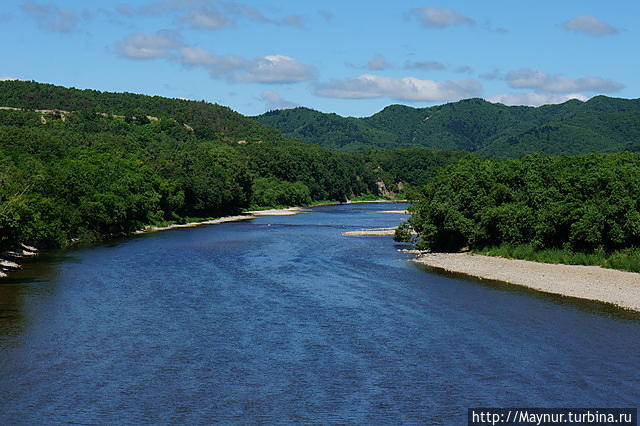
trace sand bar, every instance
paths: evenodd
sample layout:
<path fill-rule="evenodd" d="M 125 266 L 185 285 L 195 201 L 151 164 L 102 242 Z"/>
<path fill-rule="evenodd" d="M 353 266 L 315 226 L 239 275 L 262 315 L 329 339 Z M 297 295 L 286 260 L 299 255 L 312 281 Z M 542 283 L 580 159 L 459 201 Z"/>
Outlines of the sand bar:
<path fill-rule="evenodd" d="M 385 236 L 394 235 L 396 227 L 390 227 L 388 228 L 368 228 L 351 231 L 342 232 L 341 235 L 346 236 L 378 236 L 382 235 Z"/>
<path fill-rule="evenodd" d="M 547 293 L 609 303 L 629 310 L 640 311 L 640 274 L 615 270 L 592 266 L 549 264 L 464 253 L 435 253 L 419 255 L 414 261 L 440 270 L 459 273 L 479 278 L 493 280 L 526 287 Z"/>
<path fill-rule="evenodd" d="M 299 207 L 292 207 L 290 208 L 276 209 L 260 210 L 250 211 L 246 213 L 256 216 L 276 216 L 293 215 L 301 213 L 308 211 L 303 208 Z"/>
<path fill-rule="evenodd" d="M 205 225 L 209 225 L 246 220 L 255 218 L 255 216 L 248 214 L 244 215 L 228 216 L 205 221 L 195 222 L 191 222 L 183 224 L 174 224 L 162 227 L 156 227 L 152 226 L 148 227 L 144 230 L 134 232 L 134 234 L 141 234 L 149 232 L 156 232 L 174 229 L 187 228 L 191 228 L 200 226 Z"/>

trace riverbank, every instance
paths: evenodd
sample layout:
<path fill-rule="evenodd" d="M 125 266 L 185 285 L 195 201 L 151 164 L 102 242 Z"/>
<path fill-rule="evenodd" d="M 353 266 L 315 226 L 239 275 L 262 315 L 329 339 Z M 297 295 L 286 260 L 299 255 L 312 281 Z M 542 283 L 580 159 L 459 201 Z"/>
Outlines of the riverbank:
<path fill-rule="evenodd" d="M 17 248 L 0 253 L 0 278 L 6 278 L 11 272 L 21 268 L 23 266 L 19 262 L 23 259 L 31 258 L 38 255 L 39 251 L 38 249 L 21 243 Z"/>
<path fill-rule="evenodd" d="M 526 287 L 547 293 L 607 303 L 631 310 L 640 311 L 640 274 L 609 269 L 593 266 L 550 264 L 465 253 L 428 253 L 419 255 L 413 261 L 441 271 L 452 272 L 483 279 L 493 280 Z"/>
<path fill-rule="evenodd" d="M 138 235 L 169 230 L 185 228 L 192 228 L 201 226 L 249 220 L 264 216 L 271 216 L 292 215 L 302 213 L 308 210 L 301 207 L 290 207 L 292 208 L 272 209 L 258 210 L 248 211 L 239 215 L 221 217 L 209 220 L 179 224 L 174 224 L 159 227 L 153 226 L 148 226 L 144 229 L 133 232 L 132 235 Z M 22 260 L 34 257 L 39 254 L 39 250 L 33 247 L 22 244 L 17 248 L 0 254 L 0 278 L 7 278 L 11 272 L 22 268 Z"/>
<path fill-rule="evenodd" d="M 148 226 L 143 230 L 137 231 L 133 234 L 143 234 L 151 232 L 156 232 L 175 229 L 186 228 L 191 228 L 201 226 L 248 220 L 263 216 L 269 216 L 292 215 L 301 213 L 307 210 L 301 207 L 289 207 L 291 208 L 274 209 L 256 210 L 248 211 L 239 215 L 229 216 L 202 221 L 185 223 L 186 224 L 174 224 L 162 227 Z"/>

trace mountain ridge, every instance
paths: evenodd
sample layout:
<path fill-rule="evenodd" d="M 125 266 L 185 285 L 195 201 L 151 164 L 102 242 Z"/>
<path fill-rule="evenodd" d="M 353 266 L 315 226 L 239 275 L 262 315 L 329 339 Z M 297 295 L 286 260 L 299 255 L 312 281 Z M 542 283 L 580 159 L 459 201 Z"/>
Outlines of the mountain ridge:
<path fill-rule="evenodd" d="M 472 98 L 436 106 L 420 108 L 396 104 L 390 105 L 368 117 L 343 117 L 333 113 L 324 113 L 304 107 L 285 110 L 275 110 L 251 118 L 279 130 L 286 136 L 321 145 L 339 151 L 361 151 L 369 149 L 390 149 L 400 147 L 420 147 L 438 149 L 461 150 L 491 157 L 515 157 L 538 151 L 555 154 L 576 154 L 592 152 L 613 152 L 627 150 L 640 151 L 640 99 L 615 98 L 599 95 L 587 101 L 571 100 L 561 104 L 544 105 L 539 107 L 513 106 L 489 102 L 479 98 Z M 615 123 L 607 127 L 605 122 Z"/>

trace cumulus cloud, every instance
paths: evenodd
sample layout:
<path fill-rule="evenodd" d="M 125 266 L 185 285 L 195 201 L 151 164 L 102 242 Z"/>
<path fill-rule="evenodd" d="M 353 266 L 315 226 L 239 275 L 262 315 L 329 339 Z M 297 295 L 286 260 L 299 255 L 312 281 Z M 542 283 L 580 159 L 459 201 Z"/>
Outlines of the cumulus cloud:
<path fill-rule="evenodd" d="M 0 81 L 16 81 L 21 79 L 19 79 L 14 77 L 8 76 L 0 76 Z"/>
<path fill-rule="evenodd" d="M 244 68 L 247 61 L 242 57 L 230 55 L 225 56 L 221 56 L 208 52 L 202 48 L 186 46 L 180 49 L 179 54 L 178 61 L 186 66 L 201 67 L 205 68 L 213 78 L 219 78 L 232 73 L 236 70 Z"/>
<path fill-rule="evenodd" d="M 300 63 L 290 57 L 283 55 L 272 55 L 255 59 L 247 62 L 247 66 L 233 74 L 232 78 L 236 81 L 248 82 L 271 83 L 292 83 L 310 80 L 313 76 L 313 70 L 308 66 Z"/>
<path fill-rule="evenodd" d="M 365 66 L 367 69 L 372 70 L 382 70 L 390 68 L 392 65 L 388 62 L 386 60 L 382 55 L 375 55 Z"/>
<path fill-rule="evenodd" d="M 599 36 L 617 34 L 619 30 L 591 15 L 578 15 L 564 23 L 564 28 L 568 30 L 595 36 Z"/>
<path fill-rule="evenodd" d="M 337 98 L 356 99 L 379 98 L 386 97 L 406 101 L 437 101 L 458 100 L 475 96 L 480 93 L 482 88 L 476 80 L 452 81 L 442 81 L 422 80 L 412 77 L 399 78 L 391 77 L 383 77 L 370 74 L 364 74 L 357 77 L 341 80 L 331 80 L 330 82 L 317 85 L 315 93 L 320 96 Z"/>
<path fill-rule="evenodd" d="M 271 90 L 267 90 L 262 92 L 259 98 L 265 102 L 265 109 L 268 111 L 294 108 L 298 105 L 283 98 L 276 92 Z"/>
<path fill-rule="evenodd" d="M 584 102 L 590 98 L 580 93 L 562 94 L 555 94 L 532 92 L 523 92 L 519 93 L 503 94 L 495 95 L 487 99 L 489 102 L 500 103 L 513 106 L 517 105 L 538 106 L 548 104 L 556 104 L 563 103 L 571 99 L 576 99 Z"/>
<path fill-rule="evenodd" d="M 183 65 L 203 67 L 215 78 L 225 78 L 233 82 L 278 83 L 292 83 L 310 80 L 313 76 L 313 70 L 308 66 L 300 63 L 290 57 L 283 55 L 271 55 L 249 60 L 238 56 L 220 56 L 198 47 L 181 47 L 179 60 Z"/>
<path fill-rule="evenodd" d="M 431 7 L 413 9 L 407 13 L 406 17 L 409 19 L 416 19 L 423 27 L 435 29 L 440 29 L 454 26 L 465 25 L 471 25 L 476 24 L 474 20 L 463 15 L 449 8 L 445 8 L 439 9 Z"/>
<path fill-rule="evenodd" d="M 515 88 L 527 88 L 545 92 L 558 93 L 570 93 L 586 91 L 607 93 L 614 92 L 621 90 L 624 86 L 617 82 L 605 79 L 599 77 L 571 78 L 560 75 L 553 75 L 530 69 L 522 69 L 506 73 L 505 79 L 509 86 Z"/>
<path fill-rule="evenodd" d="M 445 65 L 439 62 L 435 61 L 420 61 L 416 62 L 407 62 L 405 65 L 405 69 L 416 69 L 429 71 L 434 70 L 443 70 L 447 67 Z"/>
<path fill-rule="evenodd" d="M 35 20 L 41 28 L 51 31 L 61 33 L 68 33 L 74 30 L 78 22 L 78 18 L 74 12 L 68 9 L 60 8 L 52 4 L 41 4 L 34 2 L 27 2 L 22 5 L 22 10 Z"/>
<path fill-rule="evenodd" d="M 179 34 L 173 31 L 167 30 L 161 30 L 153 34 L 136 33 L 128 36 L 118 43 L 116 47 L 118 52 L 123 56 L 135 59 L 144 59 L 165 58 L 169 56 L 172 49 L 176 48 L 182 45 Z"/>

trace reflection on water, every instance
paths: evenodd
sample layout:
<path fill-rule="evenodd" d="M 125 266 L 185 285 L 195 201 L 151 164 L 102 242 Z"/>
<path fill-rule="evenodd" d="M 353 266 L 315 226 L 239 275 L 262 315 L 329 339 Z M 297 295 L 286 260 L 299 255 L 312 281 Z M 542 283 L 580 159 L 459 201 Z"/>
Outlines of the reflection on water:
<path fill-rule="evenodd" d="M 0 423 L 165 423 L 198 424 L 215 422 L 386 423 L 465 424 L 467 407 L 478 406 L 634 406 L 640 398 L 640 354 L 634 346 L 640 341 L 639 318 L 603 305 L 548 296 L 496 283 L 486 284 L 428 272 L 408 260 L 412 256 L 398 251 L 389 237 L 344 237 L 340 232 L 368 227 L 394 226 L 402 216 L 378 213 L 405 207 L 362 204 L 322 207 L 298 216 L 263 217 L 252 221 L 157 233 L 90 248 L 52 254 L 0 285 Z"/>

